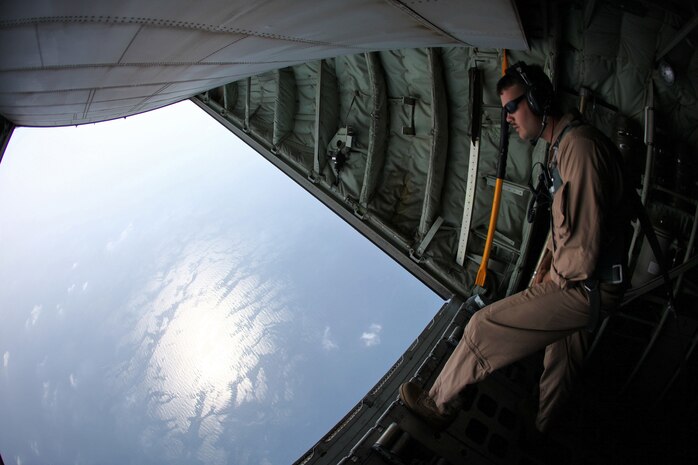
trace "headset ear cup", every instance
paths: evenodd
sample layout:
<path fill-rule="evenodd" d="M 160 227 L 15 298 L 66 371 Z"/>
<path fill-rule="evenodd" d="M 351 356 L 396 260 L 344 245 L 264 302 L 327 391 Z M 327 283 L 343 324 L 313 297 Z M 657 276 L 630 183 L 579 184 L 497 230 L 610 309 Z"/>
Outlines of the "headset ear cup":
<path fill-rule="evenodd" d="M 552 86 L 546 75 L 539 76 L 544 72 L 534 69 L 530 69 L 525 62 L 520 61 L 506 70 L 506 74 L 515 75 L 522 82 L 526 89 L 526 97 L 529 107 L 534 115 L 541 116 L 549 112 L 552 105 L 553 93 Z"/>
<path fill-rule="evenodd" d="M 526 96 L 529 107 L 532 113 L 537 116 L 540 116 L 541 114 L 539 106 L 535 91 L 535 85 L 526 89 Z"/>
<path fill-rule="evenodd" d="M 537 86 L 533 85 L 527 89 L 527 100 L 530 108 L 533 114 L 537 116 L 541 116 L 542 114 L 540 103 L 540 98 L 539 100 L 540 93 L 537 89 Z"/>
<path fill-rule="evenodd" d="M 545 113 L 549 112 L 552 101 L 552 89 L 547 89 L 548 86 L 543 86 L 535 84 L 527 89 L 527 100 L 532 111 L 536 116 L 541 116 Z"/>

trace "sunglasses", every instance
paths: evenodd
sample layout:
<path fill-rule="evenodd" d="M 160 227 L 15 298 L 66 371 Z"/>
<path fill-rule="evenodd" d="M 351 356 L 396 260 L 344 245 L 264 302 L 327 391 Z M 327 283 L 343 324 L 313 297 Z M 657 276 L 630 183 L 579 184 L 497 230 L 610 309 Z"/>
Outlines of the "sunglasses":
<path fill-rule="evenodd" d="M 522 100 L 526 97 L 526 93 L 522 94 L 518 97 L 506 103 L 503 107 L 508 114 L 512 114 L 517 111 L 519 103 Z"/>

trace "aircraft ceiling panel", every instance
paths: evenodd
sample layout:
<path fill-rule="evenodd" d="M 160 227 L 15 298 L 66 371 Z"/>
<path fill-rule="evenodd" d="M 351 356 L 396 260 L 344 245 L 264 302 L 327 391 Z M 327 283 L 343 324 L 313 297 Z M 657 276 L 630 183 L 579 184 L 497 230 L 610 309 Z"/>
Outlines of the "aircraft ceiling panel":
<path fill-rule="evenodd" d="M 521 33 L 522 28 L 518 13 L 511 0 L 471 0 L 465 5 L 458 1 L 442 1 L 433 2 L 417 0 L 403 2 L 411 9 L 432 23 L 437 24 L 446 32 L 470 44 L 476 44 L 480 47 L 497 48 L 509 48 L 516 49 L 527 48 L 521 41 L 523 37 Z M 492 34 L 492 30 L 498 30 L 498 34 Z M 453 14 L 457 11 L 461 14 Z"/>
<path fill-rule="evenodd" d="M 386 38 L 393 38 L 401 41 L 422 40 L 427 37 L 433 44 L 453 42 L 453 38 L 439 32 L 438 28 L 426 29 L 422 23 L 415 20 L 395 5 L 401 3 L 382 0 L 362 0 L 356 1 L 334 0 L 316 2 L 306 1 L 294 2 L 294 7 L 280 11 L 278 3 L 271 1 L 255 3 L 254 7 L 232 17 L 224 26 L 254 31 L 258 35 L 327 45 L 332 44 L 338 47 L 370 47 Z"/>
<path fill-rule="evenodd" d="M 252 63 L 252 62 L 269 64 L 274 65 L 271 69 L 285 66 L 289 63 L 298 61 L 293 54 L 297 55 L 299 47 L 303 48 L 304 56 L 308 50 L 315 49 L 316 53 L 323 56 L 327 54 L 328 47 L 309 44 L 304 44 L 301 46 L 296 42 L 279 39 L 246 36 L 240 40 L 232 41 L 228 45 L 205 59 L 204 62 L 221 62 L 233 64 Z"/>
<path fill-rule="evenodd" d="M 138 76 L 145 76 L 150 79 L 158 76 L 148 76 L 148 74 L 159 74 L 156 70 L 144 70 L 140 74 L 138 68 L 132 67 L 111 68 L 107 66 L 92 66 L 89 73 L 77 73 L 71 68 L 57 68 L 41 70 L 34 70 L 30 69 L 7 71 L 0 73 L 0 88 L 5 92 L 29 93 L 34 92 L 52 92 L 69 90 L 98 89 L 107 84 L 111 87 L 126 87 L 129 83 L 134 82 L 134 78 Z M 50 86 L 43 86 L 44 80 L 50 81 Z M 38 86 L 43 87 L 39 91 Z"/>
<path fill-rule="evenodd" d="M 124 94 L 124 89 L 121 87 L 115 87 L 111 88 L 106 88 L 97 90 L 93 98 L 93 102 L 98 101 L 110 101 L 127 100 L 123 98 Z M 155 84 L 153 85 L 144 85 L 140 86 L 132 92 L 130 93 L 130 97 L 135 98 L 144 98 L 157 92 L 162 88 L 162 84 Z"/>
<path fill-rule="evenodd" d="M 16 108 L 24 108 L 28 110 L 32 107 L 41 107 L 45 106 L 62 105 L 84 102 L 89 98 L 90 90 L 80 90 L 76 91 L 53 92 L 42 94 L 30 92 L 28 93 L 0 93 L 0 106 L 7 109 Z"/>
<path fill-rule="evenodd" d="M 66 67 L 76 65 L 87 65 L 119 63 L 122 55 L 139 29 L 139 25 L 119 25 L 104 23 L 45 23 L 38 25 L 36 34 L 39 40 L 42 67 Z"/>
<path fill-rule="evenodd" d="M 84 113 L 85 107 L 84 103 L 80 102 L 80 103 L 67 104 L 59 105 L 54 105 L 47 107 L 45 111 L 45 115 L 50 116 L 55 118 L 58 115 L 66 115 L 80 113 L 80 114 Z M 16 114 L 21 115 L 25 110 L 19 107 Z"/>
<path fill-rule="evenodd" d="M 13 69 L 31 67 L 40 68 L 42 64 L 37 40 L 35 27 L 33 26 L 22 26 L 10 29 L 4 29 L 0 28 L 0 63 L 2 63 L 2 69 Z M 6 90 L 0 86 L 0 90 Z"/>
<path fill-rule="evenodd" d="M 176 17 L 184 21 L 199 21 L 204 18 L 198 13 L 198 9 L 191 8 L 191 2 L 184 0 L 147 0 L 143 1 L 135 0 L 125 0 L 117 2 L 110 0 L 27 0 L 19 2 L 15 2 L 0 12 L 0 21 L 13 20 L 17 18 L 66 17 L 80 16 L 85 18 L 150 17 L 156 18 L 165 16 Z M 214 8 L 222 8 L 232 2 L 224 0 L 205 1 Z"/>
<path fill-rule="evenodd" d="M 179 83 L 173 83 L 169 85 L 158 93 L 158 95 L 172 95 L 176 93 L 188 95 L 193 90 L 203 85 L 211 85 L 215 81 L 200 81 L 194 82 L 187 81 Z"/>
<path fill-rule="evenodd" d="M 130 63 L 198 62 L 206 59 L 219 50 L 245 37 L 240 34 L 224 34 L 193 30 L 183 34 L 181 30 L 155 27 L 150 26 L 141 28 L 131 44 L 125 52 L 121 62 Z"/>
<path fill-rule="evenodd" d="M 64 121 L 69 118 L 76 119 L 76 113 L 62 113 L 52 114 L 42 113 L 38 115 L 31 115 L 32 120 L 36 121 L 35 125 L 38 126 L 48 126 L 46 127 L 58 126 L 57 122 Z M 16 115 L 12 113 L 8 113 L 7 117 L 12 120 L 13 119 L 17 119 L 21 120 L 24 115 L 20 114 Z"/>
<path fill-rule="evenodd" d="M 0 106 L 0 113 L 17 125 L 70 125 L 100 121 L 104 114 L 96 114 L 90 104 L 106 88 L 114 95 L 110 98 L 120 110 L 112 112 L 115 116 L 126 116 L 168 103 L 157 96 L 173 85 L 191 90 L 184 99 L 237 79 L 309 61 L 379 50 L 416 47 L 470 45 L 483 47 L 502 46 L 523 49 L 527 44 L 514 3 L 500 0 L 444 0 L 430 2 L 387 0 L 265 1 L 213 0 L 194 2 L 179 0 L 150 0 L 129 2 L 61 0 L 50 1 L 26 0 L 5 5 L 0 18 L 0 94 L 11 95 L 6 106 Z M 55 118 L 65 109 L 49 107 L 58 99 L 51 94 L 87 90 L 83 112 L 70 113 L 64 121 Z M 126 111 L 123 102 L 141 97 L 144 102 Z M 29 108 L 17 109 L 23 102 L 33 102 Z"/>
<path fill-rule="evenodd" d="M 90 104 L 90 112 L 111 110 L 116 111 L 127 110 L 143 104 L 149 96 L 145 97 L 137 97 L 129 99 L 95 101 L 93 100 Z"/>

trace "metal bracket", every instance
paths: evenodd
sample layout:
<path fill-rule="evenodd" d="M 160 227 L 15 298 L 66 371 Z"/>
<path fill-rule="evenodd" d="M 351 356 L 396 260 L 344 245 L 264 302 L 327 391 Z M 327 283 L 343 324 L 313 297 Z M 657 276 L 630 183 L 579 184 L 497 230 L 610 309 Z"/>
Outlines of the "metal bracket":
<path fill-rule="evenodd" d="M 505 180 L 502 184 L 502 188 L 503 190 L 514 194 L 522 197 L 526 194 L 531 192 L 527 186 L 520 184 Z M 494 187 L 496 183 L 496 178 L 489 174 L 486 178 L 487 186 Z"/>
<path fill-rule="evenodd" d="M 362 220 L 365 220 L 367 215 L 366 208 L 358 201 L 349 196 L 345 197 L 345 202 L 352 207 L 353 212 L 356 217 Z"/>
<path fill-rule="evenodd" d="M 430 243 L 433 239 L 436 233 L 443 223 L 445 221 L 440 215 L 433 224 L 429 230 L 420 243 L 416 250 L 410 248 L 410 257 L 414 260 L 418 262 L 422 259 L 424 253 Z"/>
<path fill-rule="evenodd" d="M 307 177 L 310 182 L 314 184 L 316 184 L 324 180 L 325 176 L 321 174 L 314 171 L 310 171 L 312 172 L 309 172 Z"/>

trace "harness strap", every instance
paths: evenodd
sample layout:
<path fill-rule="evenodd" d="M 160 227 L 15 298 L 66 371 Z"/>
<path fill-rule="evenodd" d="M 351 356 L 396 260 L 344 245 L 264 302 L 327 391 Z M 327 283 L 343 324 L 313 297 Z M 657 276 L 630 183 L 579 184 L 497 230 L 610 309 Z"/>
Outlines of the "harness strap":
<path fill-rule="evenodd" d="M 586 330 L 592 332 L 596 330 L 600 319 L 601 309 L 600 283 L 622 284 L 624 280 L 625 249 L 618 241 L 623 239 L 622 234 L 617 233 L 615 238 L 603 246 L 604 250 L 600 251 L 598 262 L 592 278 L 585 280 L 581 283 L 589 298 L 590 315 Z M 673 308 L 673 291 L 665 259 L 661 249 L 653 226 L 644 205 L 636 191 L 625 182 L 625 186 L 623 194 L 624 204 L 630 203 L 631 213 L 631 219 L 638 219 L 661 269 L 670 307 Z M 551 148 L 552 155 L 548 169 L 544 171 L 540 178 L 539 186 L 533 191 L 535 195 L 535 201 L 529 205 L 529 222 L 535 213 L 535 204 L 542 203 L 552 198 L 563 182 L 557 164 L 557 153 L 559 145 L 569 130 L 585 123 L 577 119 L 572 121 L 564 128 Z M 542 185 L 543 184 L 549 193 L 548 199 L 544 199 Z"/>
<path fill-rule="evenodd" d="M 581 284 L 587 293 L 589 300 L 590 314 L 586 330 L 593 333 L 599 324 L 601 309 L 600 283 L 605 282 L 618 284 L 623 282 L 623 249 L 617 244 L 612 244 L 622 237 L 618 235 L 611 243 L 605 245 L 604 250 L 600 252 L 596 268 L 591 278 L 584 280 Z M 558 146 L 569 130 L 583 125 L 584 121 L 576 118 L 564 128 L 551 148 L 553 153 L 550 164 L 548 178 L 548 189 L 551 199 L 564 182 L 559 171 L 557 160 Z"/>
<path fill-rule="evenodd" d="M 582 284 L 589 298 L 590 314 L 586 329 L 589 332 L 594 332 L 596 329 L 600 319 L 601 307 L 600 284 L 598 279 L 587 279 Z"/>
<path fill-rule="evenodd" d="M 561 176 L 557 167 L 557 152 L 559 144 L 567 132 L 574 127 L 580 126 L 583 122 L 576 118 L 566 126 L 550 149 L 553 153 L 548 167 L 544 166 L 539 176 L 538 183 L 535 189 L 529 181 L 529 190 L 532 194 L 529 203 L 527 211 L 527 219 L 529 223 L 534 223 L 537 212 L 541 209 L 548 210 L 555 192 L 559 189 L 562 184 Z"/>

